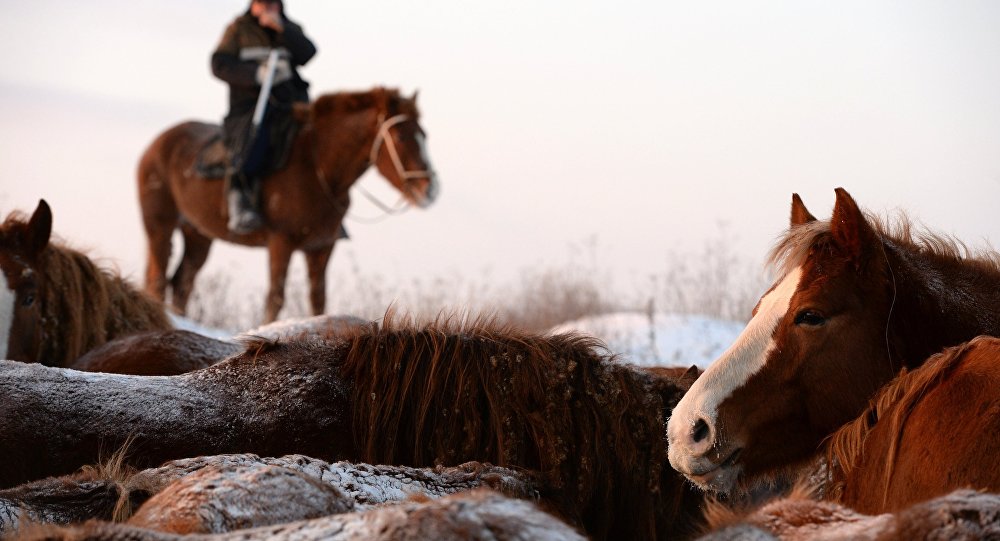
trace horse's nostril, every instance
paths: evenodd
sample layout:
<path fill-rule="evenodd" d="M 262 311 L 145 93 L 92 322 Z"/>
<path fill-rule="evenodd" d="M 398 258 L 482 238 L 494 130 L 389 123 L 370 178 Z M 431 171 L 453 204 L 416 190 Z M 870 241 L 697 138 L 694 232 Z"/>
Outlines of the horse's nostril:
<path fill-rule="evenodd" d="M 709 427 L 704 419 L 699 418 L 695 424 L 692 429 L 692 437 L 694 442 L 698 443 L 702 441 L 709 436 Z"/>

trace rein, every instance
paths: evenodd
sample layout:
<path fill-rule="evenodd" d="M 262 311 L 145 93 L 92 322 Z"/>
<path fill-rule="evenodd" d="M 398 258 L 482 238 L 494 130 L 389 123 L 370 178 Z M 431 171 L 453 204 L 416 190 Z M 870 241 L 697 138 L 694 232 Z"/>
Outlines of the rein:
<path fill-rule="evenodd" d="M 394 141 L 389 130 L 396 125 L 410 120 L 410 116 L 405 114 L 398 114 L 386 119 L 381 112 L 378 118 L 378 126 L 369 156 L 366 169 L 376 163 L 379 153 L 385 141 L 384 146 L 388 151 L 396 173 L 405 184 L 416 178 L 429 178 L 434 172 L 429 170 L 406 170 L 400 158 Z M 388 206 L 362 187 L 355 187 L 371 202 L 383 211 L 383 215 L 372 218 L 361 217 L 345 212 L 345 216 L 364 223 L 377 223 L 383 220 L 388 216 L 401 214 L 409 209 L 409 203 L 403 198 L 393 207 Z M 320 165 L 316 148 L 316 142 L 314 137 L 313 148 L 313 160 L 316 171 L 316 178 L 326 196 L 332 203 L 337 204 L 336 199 L 326 181 L 326 176 Z"/>

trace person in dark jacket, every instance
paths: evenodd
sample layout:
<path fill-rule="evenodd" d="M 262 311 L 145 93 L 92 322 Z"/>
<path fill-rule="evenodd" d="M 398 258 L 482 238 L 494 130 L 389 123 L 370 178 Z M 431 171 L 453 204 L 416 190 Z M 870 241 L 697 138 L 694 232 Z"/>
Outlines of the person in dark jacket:
<path fill-rule="evenodd" d="M 211 58 L 212 74 L 229 84 L 229 111 L 223 122 L 224 140 L 230 156 L 227 200 L 229 213 L 228 228 L 235 233 L 248 233 L 260 228 L 263 222 L 259 210 L 261 177 L 281 166 L 291 140 L 290 133 L 293 128 L 292 107 L 294 102 L 308 102 L 308 84 L 299 75 L 296 68 L 308 62 L 316 53 L 316 48 L 304 34 L 300 26 L 285 17 L 283 3 L 279 0 L 252 0 L 248 10 L 229 25 Z M 252 121 L 257 100 L 268 72 L 267 59 L 272 48 L 280 52 L 275 67 L 267 109 L 260 127 L 252 134 Z"/>

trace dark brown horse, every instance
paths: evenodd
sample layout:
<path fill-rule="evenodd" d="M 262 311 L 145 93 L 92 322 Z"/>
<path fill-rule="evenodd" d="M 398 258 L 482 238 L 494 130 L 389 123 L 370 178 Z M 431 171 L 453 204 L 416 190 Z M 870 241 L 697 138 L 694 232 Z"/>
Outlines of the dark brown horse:
<path fill-rule="evenodd" d="M 960 344 L 982 334 L 1000 335 L 1000 264 L 995 253 L 972 257 L 960 243 L 934 235 L 914 236 L 905 220 L 894 232 L 873 218 L 867 218 L 847 192 L 839 188 L 832 218 L 827 222 L 817 221 L 793 195 L 790 230 L 771 254 L 781 277 L 761 299 L 748 326 L 734 344 L 707 369 L 676 408 L 669 423 L 670 463 L 702 487 L 722 491 L 732 490 L 741 478 L 773 475 L 782 468 L 809 460 L 817 454 L 822 440 L 862 412 L 875 392 L 905 367 L 914 368 L 945 347 Z"/>
<path fill-rule="evenodd" d="M 1000 342 L 998 338 L 980 337 L 934 356 L 919 368 L 904 374 L 882 389 L 864 414 L 835 433 L 828 448 L 833 481 L 841 485 L 840 502 L 863 513 L 873 514 L 896 511 L 918 502 L 946 494 L 956 489 L 967 488 L 1000 493 Z"/>
<path fill-rule="evenodd" d="M 378 88 L 368 92 L 328 94 L 317 99 L 305 110 L 299 110 L 301 125 L 286 166 L 263 181 L 262 206 L 266 226 L 258 232 L 240 236 L 227 230 L 224 212 L 223 181 L 205 179 L 197 174 L 195 164 L 201 149 L 220 136 L 220 126 L 196 122 L 184 122 L 165 131 L 146 149 L 138 168 L 138 185 L 143 221 L 149 244 L 146 287 L 156 298 L 163 299 L 168 285 L 172 288 L 172 305 L 183 315 L 197 273 L 207 258 L 213 239 L 268 248 L 270 265 L 270 288 L 266 298 L 266 322 L 275 320 L 283 305 L 286 275 L 292 251 L 301 250 L 305 255 L 310 283 L 310 301 L 314 315 L 324 312 L 326 296 L 325 272 L 350 201 L 348 189 L 372 165 L 401 192 L 408 201 L 423 208 L 431 204 L 438 193 L 438 185 L 424 147 L 424 133 L 420 125 L 415 96 L 406 99 L 393 90 Z M 173 231 L 179 228 L 185 241 L 180 263 L 168 282 L 166 275 Z"/>
<path fill-rule="evenodd" d="M 138 375 L 178 375 L 210 366 L 243 351 L 243 346 L 234 342 L 223 341 L 184 330 L 168 330 L 143 332 L 119 338 L 93 349 L 67 365 L 71 369 L 83 371 Z"/>
<path fill-rule="evenodd" d="M 483 323 L 460 328 L 446 322 L 422 327 L 396 323 L 390 318 L 381 326 L 374 325 L 340 342 L 256 343 L 245 353 L 208 368 L 180 376 L 150 377 L 93 374 L 0 361 L 0 392 L 8 397 L 0 406 L 0 487 L 67 472 L 97 460 L 100 449 L 116 449 L 132 438 L 130 460 L 136 467 L 149 467 L 170 459 L 230 452 L 251 452 L 263 455 L 300 453 L 326 460 L 351 460 L 373 464 L 408 464 L 416 467 L 479 461 L 536 471 L 542 497 L 563 515 L 595 537 L 667 538 L 692 529 L 701 499 L 666 463 L 665 419 L 686 387 L 609 358 L 595 339 L 573 335 L 539 336 Z"/>
<path fill-rule="evenodd" d="M 169 329 L 171 325 L 162 305 L 138 290 L 117 274 L 100 268 L 84 254 L 50 240 L 52 227 L 52 211 L 43 199 L 28 220 L 19 212 L 11 213 L 0 227 L 0 358 L 39 363 L 52 366 L 64 366 L 88 351 L 114 338 L 145 330 Z"/>

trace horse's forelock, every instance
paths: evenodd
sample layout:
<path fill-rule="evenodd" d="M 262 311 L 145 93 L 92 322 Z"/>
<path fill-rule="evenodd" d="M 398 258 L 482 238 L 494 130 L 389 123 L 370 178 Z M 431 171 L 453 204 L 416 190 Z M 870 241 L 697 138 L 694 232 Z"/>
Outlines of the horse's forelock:
<path fill-rule="evenodd" d="M 784 236 L 778 239 L 768 256 L 767 263 L 778 276 L 785 276 L 795 268 L 802 265 L 806 260 L 812 246 L 821 238 L 830 234 L 830 222 L 817 220 L 794 226 L 788 229 Z"/>
<path fill-rule="evenodd" d="M 981 265 L 988 270 L 1000 272 L 1000 253 L 988 248 L 972 249 L 955 237 L 932 232 L 922 227 L 918 228 L 905 212 L 900 211 L 892 218 L 871 213 L 866 213 L 866 219 L 879 238 L 914 252 L 937 258 L 960 260 L 973 265 Z M 779 276 L 783 276 L 806 261 L 810 250 L 818 241 L 829 236 L 831 229 L 830 222 L 817 220 L 792 227 L 777 241 L 768 256 L 768 264 Z"/>

